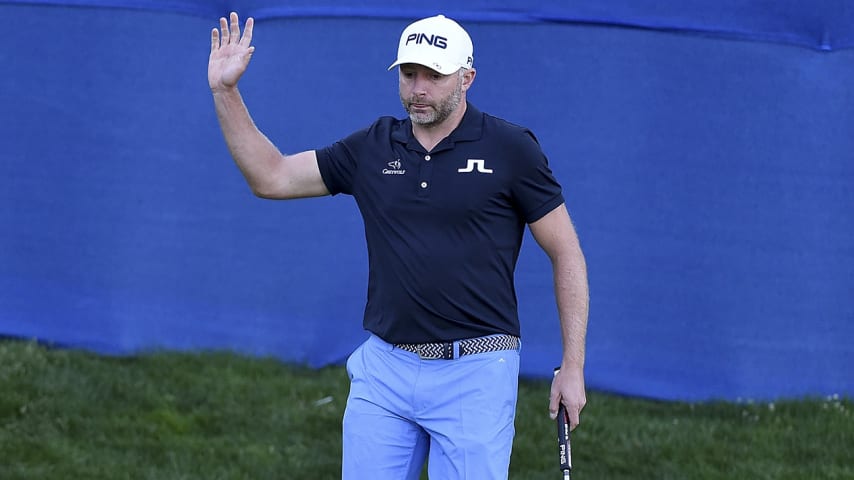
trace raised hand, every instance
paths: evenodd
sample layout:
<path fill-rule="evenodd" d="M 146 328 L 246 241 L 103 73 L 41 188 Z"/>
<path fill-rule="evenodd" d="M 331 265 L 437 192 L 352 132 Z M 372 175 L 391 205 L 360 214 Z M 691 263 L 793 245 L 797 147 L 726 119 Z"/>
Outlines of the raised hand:
<path fill-rule="evenodd" d="M 247 68 L 255 47 L 251 45 L 254 21 L 251 17 L 247 19 L 243 33 L 241 37 L 238 14 L 232 11 L 228 22 L 225 17 L 220 18 L 220 27 L 211 30 L 211 49 L 208 67 L 208 78 L 211 91 L 232 88 L 236 86 L 240 78 Z"/>

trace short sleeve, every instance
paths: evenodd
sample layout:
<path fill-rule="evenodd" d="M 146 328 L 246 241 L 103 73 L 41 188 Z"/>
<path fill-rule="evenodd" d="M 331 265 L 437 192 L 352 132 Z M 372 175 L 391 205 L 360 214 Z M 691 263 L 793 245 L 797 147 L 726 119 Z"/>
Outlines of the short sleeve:
<path fill-rule="evenodd" d="M 564 199 L 561 186 L 553 174 L 548 164 L 548 160 L 532 132 L 526 129 L 517 141 L 514 146 L 517 151 L 518 165 L 517 175 L 512 188 L 513 197 L 522 216 L 526 223 L 532 223 L 538 220 L 557 207 L 564 203 Z"/>
<path fill-rule="evenodd" d="M 352 195 L 354 181 L 358 167 L 356 152 L 360 143 L 365 136 L 365 131 L 359 131 L 346 138 L 326 147 L 316 150 L 318 165 L 322 178 L 329 192 L 333 195 L 340 193 Z"/>

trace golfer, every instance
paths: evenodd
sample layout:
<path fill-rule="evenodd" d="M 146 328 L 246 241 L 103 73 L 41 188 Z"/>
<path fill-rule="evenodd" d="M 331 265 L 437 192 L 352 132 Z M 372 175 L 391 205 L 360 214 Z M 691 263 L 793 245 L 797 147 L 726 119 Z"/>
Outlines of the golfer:
<path fill-rule="evenodd" d="M 242 34 L 236 12 L 212 31 L 208 75 L 217 115 L 230 152 L 253 192 L 262 198 L 285 199 L 342 194 L 354 197 L 364 221 L 369 263 L 368 293 L 363 323 L 370 336 L 346 361 L 351 385 L 343 420 L 343 479 L 417 479 L 426 460 L 430 479 L 507 479 L 513 437 L 521 343 L 514 279 L 514 272 L 526 224 L 552 262 L 563 349 L 559 372 L 553 381 L 548 409 L 554 419 L 560 401 L 566 406 L 573 429 L 586 402 L 583 371 L 588 295 L 585 261 L 560 188 L 534 135 L 529 130 L 480 111 L 465 99 L 476 78 L 471 38 L 458 23 L 441 15 L 420 20 L 406 27 L 399 40 L 397 58 L 388 69 L 396 69 L 405 119 L 381 117 L 371 125 L 321 149 L 284 156 L 255 126 L 236 86 L 253 56 L 253 18 L 247 19 Z"/>

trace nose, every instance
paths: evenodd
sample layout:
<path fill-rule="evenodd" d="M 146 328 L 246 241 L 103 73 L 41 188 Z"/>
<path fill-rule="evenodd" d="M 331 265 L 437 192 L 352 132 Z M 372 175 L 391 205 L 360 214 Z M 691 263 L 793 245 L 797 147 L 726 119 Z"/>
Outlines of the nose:
<path fill-rule="evenodd" d="M 427 90 L 428 81 L 428 77 L 419 71 L 414 76 L 412 83 L 412 89 L 414 94 L 421 95 L 426 94 Z"/>

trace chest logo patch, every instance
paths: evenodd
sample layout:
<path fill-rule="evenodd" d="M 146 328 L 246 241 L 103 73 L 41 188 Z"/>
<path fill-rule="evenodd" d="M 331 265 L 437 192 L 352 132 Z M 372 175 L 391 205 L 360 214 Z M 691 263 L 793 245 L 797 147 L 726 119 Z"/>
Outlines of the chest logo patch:
<path fill-rule="evenodd" d="M 481 159 L 467 159 L 467 164 L 464 168 L 460 168 L 456 171 L 459 173 L 469 173 L 474 172 L 490 174 L 493 173 L 493 169 L 486 168 L 485 164 L 485 160 Z"/>
<path fill-rule="evenodd" d="M 382 174 L 387 175 L 405 175 L 406 170 L 402 168 L 402 162 L 398 159 L 387 163 L 388 168 L 382 169 Z"/>

